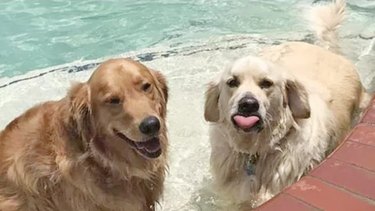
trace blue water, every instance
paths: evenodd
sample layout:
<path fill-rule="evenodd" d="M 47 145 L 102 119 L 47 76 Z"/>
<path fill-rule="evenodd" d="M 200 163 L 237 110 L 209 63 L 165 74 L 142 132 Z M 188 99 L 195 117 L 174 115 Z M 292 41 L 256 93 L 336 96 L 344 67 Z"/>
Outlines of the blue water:
<path fill-rule="evenodd" d="M 137 0 L 1 0 L 0 8 L 0 76 L 14 76 L 32 70 L 70 62 L 81 59 L 93 59 L 102 57 L 164 44 L 175 45 L 196 40 L 208 39 L 212 37 L 230 34 L 274 34 L 291 31 L 295 32 L 304 29 L 298 15 L 300 9 L 298 5 L 309 4 L 313 1 L 303 0 Z M 359 18 L 367 20 L 374 19 L 375 7 L 370 1 L 362 0 L 353 0 L 356 14 Z"/>
<path fill-rule="evenodd" d="M 24 73 L 30 70 L 66 63 L 81 59 L 92 59 L 140 49 L 166 43 L 174 45 L 196 39 L 206 39 L 212 36 L 218 36 L 228 34 L 251 33 L 263 33 L 279 31 L 286 31 L 296 28 L 299 23 L 294 15 L 297 10 L 292 6 L 300 2 L 296 0 L 189 0 L 68 0 L 1 0 L 0 5 L 0 76 L 12 76 Z"/>

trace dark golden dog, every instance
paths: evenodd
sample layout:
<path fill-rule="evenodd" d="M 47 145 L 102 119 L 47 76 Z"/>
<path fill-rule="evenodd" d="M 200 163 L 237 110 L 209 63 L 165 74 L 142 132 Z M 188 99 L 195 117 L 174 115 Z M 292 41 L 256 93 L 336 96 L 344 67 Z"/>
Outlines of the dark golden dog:
<path fill-rule="evenodd" d="M 153 210 L 162 192 L 166 167 L 167 141 L 165 118 L 168 92 L 164 77 L 158 72 L 149 69 L 140 63 L 124 59 L 115 59 L 102 63 L 87 82 L 74 85 L 66 97 L 58 101 L 47 102 L 32 108 L 11 122 L 0 134 L 0 211 L 43 211 L 47 210 L 60 211 L 75 210 L 80 211 L 111 210 L 115 211 Z"/>

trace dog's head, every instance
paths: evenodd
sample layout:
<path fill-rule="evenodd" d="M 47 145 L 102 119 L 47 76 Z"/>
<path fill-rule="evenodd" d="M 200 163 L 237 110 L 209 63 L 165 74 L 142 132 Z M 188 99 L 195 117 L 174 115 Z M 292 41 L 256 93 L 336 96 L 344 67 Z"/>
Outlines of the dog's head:
<path fill-rule="evenodd" d="M 149 69 L 140 63 L 131 60 L 121 59 L 114 59 L 105 62 L 99 66 L 88 81 L 89 82 L 79 84 L 72 88 L 70 92 L 71 112 L 76 122 L 78 130 L 86 140 L 88 145 L 107 157 L 121 162 L 121 160 L 129 162 L 146 162 L 158 158 L 162 153 L 166 153 L 167 144 L 165 119 L 168 94 L 167 86 L 164 78 L 159 72 Z"/>
<path fill-rule="evenodd" d="M 277 66 L 260 58 L 249 56 L 238 60 L 228 69 L 223 71 L 219 79 L 210 83 L 206 93 L 205 112 L 205 119 L 210 122 L 215 122 L 222 123 L 235 130 L 237 134 L 248 137 L 243 141 L 251 142 L 251 137 L 256 138 L 270 138 L 275 129 L 280 124 L 285 124 L 281 120 L 289 115 L 292 119 L 307 118 L 310 116 L 310 110 L 307 93 L 303 86 L 295 80 L 289 77 Z M 246 145 L 251 146 L 253 143 L 230 143 L 238 147 Z M 258 140 L 262 142 L 268 140 Z"/>

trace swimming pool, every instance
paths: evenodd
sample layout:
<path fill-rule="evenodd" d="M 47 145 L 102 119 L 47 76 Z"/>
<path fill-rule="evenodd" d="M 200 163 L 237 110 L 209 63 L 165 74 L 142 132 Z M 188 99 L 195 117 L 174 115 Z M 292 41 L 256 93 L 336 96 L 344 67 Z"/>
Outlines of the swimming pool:
<path fill-rule="evenodd" d="M 203 119 L 203 91 L 207 82 L 216 73 L 221 70 L 233 59 L 243 55 L 254 53 L 262 46 L 275 44 L 288 40 L 301 40 L 311 42 L 311 37 L 304 24 L 300 19 L 302 10 L 313 1 L 305 0 L 184 0 L 143 0 L 139 1 L 117 0 L 98 1 L 88 0 L 77 1 L 61 0 L 15 1 L 5 0 L 0 2 L 0 112 L 0 128 L 4 127 L 6 123 L 29 107 L 41 101 L 57 99 L 63 97 L 72 80 L 86 81 L 98 63 L 107 57 L 129 56 L 163 72 L 167 77 L 171 89 L 168 116 L 170 147 L 170 171 L 166 181 L 165 195 L 160 210 L 217 210 L 216 204 L 217 200 L 207 189 L 210 179 L 208 166 L 209 158 L 209 146 L 207 134 L 207 125 Z M 362 78 L 367 88 L 374 88 L 375 43 L 375 2 L 366 0 L 351 0 L 349 6 L 349 17 L 343 28 L 343 50 L 356 64 L 360 69 Z"/>
<path fill-rule="evenodd" d="M 43 0 L 19 1 L 0 1 L 0 10 L 1 38 L 0 45 L 0 75 L 5 76 L 13 76 L 33 69 L 42 68 L 74 61 L 81 59 L 93 59 L 121 53 L 161 44 L 177 45 L 182 42 L 218 35 L 238 33 L 262 33 L 277 30 L 291 30 L 298 24 L 292 13 L 286 13 L 287 9 L 299 1 L 293 0 L 262 1 L 200 0 L 143 0 L 139 1 L 127 0 L 84 0 L 80 1 L 70 0 Z M 268 16 L 271 12 L 273 17 Z"/>

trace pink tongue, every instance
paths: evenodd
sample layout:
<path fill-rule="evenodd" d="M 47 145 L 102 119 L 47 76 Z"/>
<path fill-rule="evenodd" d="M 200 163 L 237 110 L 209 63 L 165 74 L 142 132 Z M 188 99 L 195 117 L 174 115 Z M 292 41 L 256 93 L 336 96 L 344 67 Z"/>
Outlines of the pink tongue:
<path fill-rule="evenodd" d="M 234 115 L 234 120 L 239 127 L 243 129 L 248 129 L 252 127 L 259 121 L 259 117 L 255 116 L 243 117 L 245 116 L 236 115 L 235 117 Z"/>

